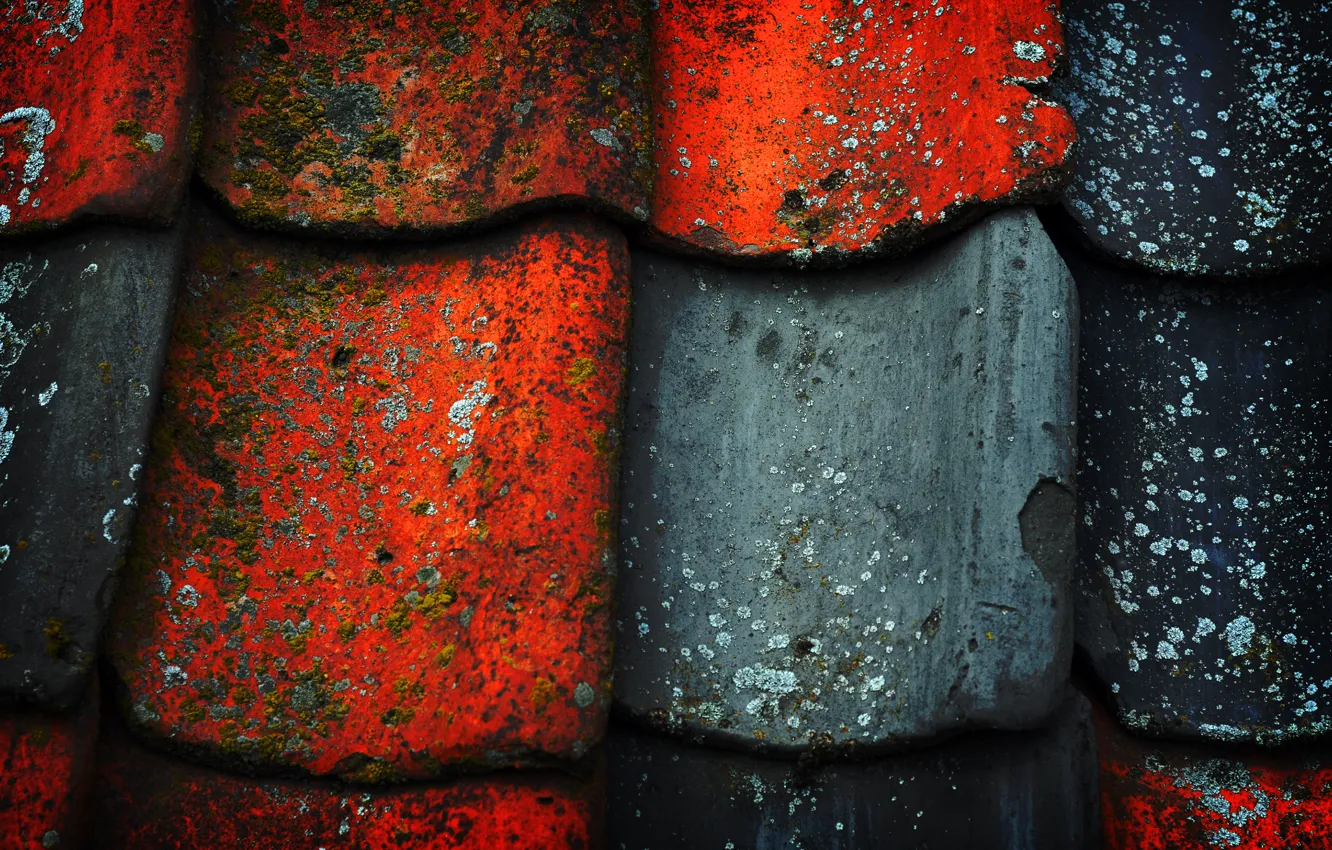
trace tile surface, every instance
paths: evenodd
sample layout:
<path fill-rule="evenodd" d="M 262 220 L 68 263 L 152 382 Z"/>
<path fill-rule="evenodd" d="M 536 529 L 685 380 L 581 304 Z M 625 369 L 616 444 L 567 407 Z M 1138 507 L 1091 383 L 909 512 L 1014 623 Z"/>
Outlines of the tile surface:
<path fill-rule="evenodd" d="M 650 137 L 646 99 L 648 44 L 637 0 L 589 0 L 578 2 L 455 3 L 421 0 L 386 4 L 344 0 L 315 5 L 299 0 L 223 4 L 212 43 L 214 68 L 204 140 L 202 177 L 249 225 L 263 228 L 370 235 L 398 232 L 438 232 L 516 212 L 520 207 L 557 202 L 610 210 L 622 217 L 646 217 L 651 178 Z"/>
<path fill-rule="evenodd" d="M 865 850 L 893 847 L 993 850 L 1050 850 L 1054 848 L 1096 848 L 1098 828 L 1095 734 L 1085 699 L 1065 698 L 1050 730 L 976 734 L 925 750 L 865 763 L 806 766 L 679 744 L 667 739 L 613 729 L 607 742 L 611 765 L 609 845 L 618 850 L 668 850 L 672 848 L 731 848 Z"/>
<path fill-rule="evenodd" d="M 587 217 L 553 217 L 447 248 L 373 251 L 242 234 L 203 214 L 196 223 L 164 380 L 164 403 L 146 476 L 145 506 L 113 626 L 113 659 L 128 689 L 126 709 L 140 731 L 205 760 L 258 769 L 292 769 L 365 781 L 431 777 L 463 768 L 579 757 L 600 738 L 609 699 L 615 487 L 629 313 L 628 251 L 619 232 Z"/>
<path fill-rule="evenodd" d="M 1275 743 L 1326 734 L 1332 683 L 1332 646 L 1326 628 L 1324 581 L 1332 546 L 1329 507 L 1332 491 L 1332 298 L 1310 276 L 1299 273 L 1273 281 L 1177 287 L 1155 276 L 1089 262 L 1068 253 L 1082 301 L 1078 486 L 1080 498 L 1078 636 L 1099 676 L 1113 691 L 1122 722 L 1155 734 Z"/>
<path fill-rule="evenodd" d="M 972 727 L 1023 727 L 1038 723 L 1058 704 L 1072 649 L 1073 496 L 1071 492 L 1076 306 L 1072 281 L 1033 213 L 1015 209 L 996 214 L 937 248 L 906 261 L 826 274 L 730 271 L 646 253 L 635 255 L 635 324 L 622 486 L 621 561 L 615 687 L 618 701 L 633 715 L 735 744 L 794 751 L 818 741 L 886 746 Z"/>
<path fill-rule="evenodd" d="M 1325 200 L 1332 189 L 1332 147 L 1326 143 L 1332 126 L 1332 7 L 1321 0 L 1228 0 L 1140 0 L 1132 3 L 1068 0 L 1065 4 L 1071 73 L 1054 80 L 1054 95 L 1077 120 L 1079 149 L 1076 174 L 1063 203 L 1096 248 L 1151 270 L 1172 273 L 1246 276 L 1332 257 L 1332 228 Z"/>
<path fill-rule="evenodd" d="M 1046 81 L 1063 51 L 1057 3 L 1050 0 L 962 0 L 950 4 L 862 3 L 839 0 L 713 3 L 690 0 L 661 0 L 652 14 L 656 176 L 651 224 L 675 246 L 732 259 L 840 263 L 866 253 L 903 253 L 926 235 L 999 204 L 1017 203 L 1051 195 L 1062 187 L 1075 134 L 1069 116 L 1022 86 Z"/>
<path fill-rule="evenodd" d="M 0 702 L 67 708 L 79 699 L 96 655 L 118 569 L 125 556 L 137 507 L 182 255 L 184 231 L 159 232 L 100 226 L 57 238 L 0 245 L 0 601 Z"/>
<path fill-rule="evenodd" d="M 198 128 L 194 124 L 197 88 L 196 29 L 201 19 L 192 0 L 12 0 L 0 7 L 0 146 L 0 236 L 56 226 L 87 215 L 167 223 L 174 216 L 184 193 Z"/>

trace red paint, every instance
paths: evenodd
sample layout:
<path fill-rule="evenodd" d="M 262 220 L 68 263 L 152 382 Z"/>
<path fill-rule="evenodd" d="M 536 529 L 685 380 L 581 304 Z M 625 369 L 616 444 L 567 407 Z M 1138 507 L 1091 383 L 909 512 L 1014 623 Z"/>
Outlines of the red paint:
<path fill-rule="evenodd" d="M 365 781 L 434 777 L 460 767 L 577 758 L 601 738 L 609 695 L 617 469 L 629 312 L 628 248 L 619 232 L 591 218 L 562 215 L 447 248 L 372 251 L 305 244 L 239 233 L 206 216 L 195 226 L 164 375 L 164 402 L 145 481 L 137 535 L 112 622 L 111 653 L 129 691 L 128 715 L 143 731 L 207 760 L 264 768 L 285 767 Z"/>
<path fill-rule="evenodd" d="M 1217 847 L 1251 850 L 1332 847 L 1332 754 L 1306 751 L 1276 751 L 1269 753 L 1222 744 L 1202 745 L 1136 739 L 1125 733 L 1103 709 L 1096 714 L 1101 764 L 1101 800 L 1106 850 L 1175 850 Z"/>
<path fill-rule="evenodd" d="M 118 736 L 102 748 L 98 774 L 99 786 L 93 824 L 102 850 L 250 848 L 273 850 L 435 848 L 453 850 L 491 850 L 495 848 L 542 850 L 580 850 L 600 846 L 604 805 L 604 777 L 583 781 L 548 772 L 518 774 L 505 772 L 438 785 L 407 785 L 385 789 L 353 788 L 332 783 L 263 780 L 231 775 L 152 753 Z"/>
<path fill-rule="evenodd" d="M 0 712 L 0 846 L 8 850 L 48 850 L 52 847 L 78 848 L 84 831 L 84 802 L 93 769 L 98 717 L 96 686 L 90 689 L 80 709 L 71 716 L 44 715 L 33 712 Z"/>
<path fill-rule="evenodd" d="M 223 5 L 212 47 L 214 56 L 202 166 L 203 178 L 253 227 L 372 234 L 400 231 L 438 231 L 494 217 L 516 207 L 559 201 L 646 217 L 651 174 L 646 96 L 648 52 L 643 23 L 633 0 L 591 0 L 572 6 L 539 2 L 413 0 L 392 4 L 355 0 L 310 4 L 303 0 L 250 1 Z"/>
<path fill-rule="evenodd" d="M 191 0 L 90 0 L 81 4 L 63 0 L 11 2 L 0 15 L 0 118 L 0 183 L 0 235 L 56 226 L 84 216 L 107 216 L 163 222 L 175 215 L 189 170 L 196 73 L 195 29 L 199 20 Z"/>
<path fill-rule="evenodd" d="M 913 2 L 860 4 L 837 0 L 792 0 L 713 3 L 706 0 L 662 0 L 653 20 L 653 87 L 657 168 L 652 223 L 675 242 L 733 257 L 793 257 L 834 261 L 856 252 L 905 250 L 933 227 L 956 224 L 987 206 L 1028 200 L 1056 191 L 1066 175 L 1065 162 L 1075 137 L 1071 118 L 1017 83 L 1047 78 L 1063 48 L 1055 0 L 961 0 L 948 4 Z"/>

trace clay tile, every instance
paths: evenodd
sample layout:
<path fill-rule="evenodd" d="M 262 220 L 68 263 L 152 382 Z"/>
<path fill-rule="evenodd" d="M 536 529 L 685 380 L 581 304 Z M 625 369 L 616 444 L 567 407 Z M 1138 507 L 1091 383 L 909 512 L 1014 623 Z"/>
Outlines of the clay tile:
<path fill-rule="evenodd" d="M 69 708 L 79 699 L 98 651 L 115 573 L 126 554 L 134 520 L 170 325 L 173 299 L 183 251 L 184 231 L 150 232 L 106 225 L 23 245 L 0 243 L 0 601 L 0 703 L 17 702 L 49 708 Z"/>
<path fill-rule="evenodd" d="M 289 849 L 319 847 L 329 850 L 396 850 L 403 847 L 426 847 L 453 850 L 490 850 L 501 847 L 517 850 L 588 850 L 599 846 L 604 826 L 604 771 L 585 781 L 551 772 L 508 773 L 466 778 L 445 784 L 409 784 L 386 788 L 355 788 L 329 782 L 261 779 L 234 775 L 157 754 L 130 741 L 122 732 L 107 728 L 99 752 L 96 796 L 90 820 L 103 850 L 126 850 L 149 847 L 167 850 L 209 850 L 220 847 Z"/>
<path fill-rule="evenodd" d="M 1068 106 L 1077 123 L 1080 149 L 1076 173 L 1063 202 L 1089 242 L 1108 254 L 1154 271 L 1194 275 L 1254 276 L 1332 257 L 1332 146 L 1326 144 L 1332 124 L 1332 58 L 1325 49 L 1332 37 L 1332 6 L 1318 0 L 1274 3 L 1239 2 L 1221 5 L 1207 0 L 1141 0 L 1132 3 L 1068 0 L 1067 7 L 1071 74 L 1057 80 L 1054 96 Z"/>
<path fill-rule="evenodd" d="M 628 253 L 620 233 L 587 217 L 548 218 L 451 248 L 358 250 L 243 234 L 202 215 L 194 229 L 164 381 L 164 403 L 146 476 L 145 506 L 113 626 L 113 659 L 126 684 L 132 719 L 143 734 L 184 747 L 205 760 L 374 781 L 435 776 L 462 766 L 578 758 L 601 737 L 609 695 L 614 496 L 629 314 Z"/>
<path fill-rule="evenodd" d="M 1332 545 L 1332 473 L 1328 445 L 1332 413 L 1332 300 L 1300 272 L 1263 282 L 1177 283 L 1143 272 L 1103 265 L 1067 251 L 1082 303 L 1078 491 L 1080 503 L 1078 637 L 1127 726 L 1153 734 L 1274 744 L 1328 734 L 1332 655 L 1323 591 Z"/>
<path fill-rule="evenodd" d="M 834 272 L 735 271 L 643 253 L 635 258 L 635 315 L 623 483 L 615 696 L 633 716 L 734 745 L 794 752 L 825 740 L 849 747 L 898 745 L 969 727 L 1025 728 L 1039 723 L 1058 705 L 1072 650 L 1073 497 L 1071 487 L 1076 305 L 1071 279 L 1032 211 L 1010 209 L 911 259 Z"/>
<path fill-rule="evenodd" d="M 194 123 L 196 90 L 195 5 L 189 0 L 27 0 L 8 4 L 0 19 L 0 236 L 53 227 L 87 215 L 162 223 L 173 219 L 183 195 L 198 128 Z"/>
<path fill-rule="evenodd" d="M 213 66 L 202 162 L 202 178 L 252 227 L 363 235 L 442 231 L 512 213 L 518 208 L 560 201 L 646 218 L 651 173 L 646 100 L 647 42 L 637 4 L 629 0 L 500 3 L 489 0 L 462 5 L 438 0 L 410 0 L 396 4 L 343 0 L 314 5 L 301 0 L 229 3 L 221 8 L 212 44 Z"/>
<path fill-rule="evenodd" d="M 832 0 L 716 4 L 699 0 L 662 0 L 652 18 L 656 172 L 651 224 L 672 242 L 728 258 L 838 262 L 860 253 L 903 252 L 940 227 L 951 228 L 989 207 L 1042 197 L 1061 187 L 1074 132 L 1069 116 L 1023 86 L 1046 81 L 1063 49 L 1056 3 L 1049 0 L 974 0 L 948 5 L 913 3 L 865 5 Z"/>
<path fill-rule="evenodd" d="M 1050 726 L 1039 731 L 972 734 L 923 750 L 868 762 L 825 764 L 784 762 L 680 743 L 614 727 L 607 740 L 610 760 L 610 846 L 627 850 L 662 848 L 832 847 L 844 850 L 877 850 L 888 847 L 999 850 L 1096 847 L 1099 830 L 1095 733 L 1086 699 L 1068 695 Z"/>
<path fill-rule="evenodd" d="M 1277 850 L 1281 848 L 1324 848 L 1332 845 L 1332 758 L 1327 749 L 1267 752 L 1223 747 L 1143 741 L 1129 736 L 1099 705 L 1093 716 L 1098 740 L 1104 850 L 1142 850 L 1146 848 L 1226 847 L 1235 850 Z"/>
<path fill-rule="evenodd" d="M 85 806 L 94 771 L 98 724 L 98 699 L 95 686 L 75 713 L 63 716 L 23 711 L 0 711 L 0 838 L 6 848 L 80 848 L 86 833 Z"/>

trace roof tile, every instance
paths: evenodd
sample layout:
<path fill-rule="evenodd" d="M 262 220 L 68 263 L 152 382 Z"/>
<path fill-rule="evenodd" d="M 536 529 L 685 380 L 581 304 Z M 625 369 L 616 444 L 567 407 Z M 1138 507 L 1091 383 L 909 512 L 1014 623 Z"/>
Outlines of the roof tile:
<path fill-rule="evenodd" d="M 1332 726 L 1327 714 L 1332 662 L 1322 591 L 1332 550 L 1332 468 L 1328 438 L 1332 426 L 1332 299 L 1299 273 L 1269 282 L 1171 286 L 1161 277 L 1086 261 L 1068 253 L 1082 302 L 1078 487 L 1081 507 L 1078 636 L 1103 682 L 1113 689 L 1122 722 L 1156 734 L 1271 743 L 1326 734 Z"/>
<path fill-rule="evenodd" d="M 259 227 L 377 235 L 393 232 L 436 232 L 493 218 L 521 206 L 567 200 L 646 218 L 651 175 L 646 89 L 648 47 L 637 3 L 630 0 L 459 4 L 434 0 L 388 4 L 341 0 L 315 6 L 300 0 L 271 0 L 224 5 L 213 42 L 213 66 L 202 170 L 205 182 L 236 208 L 243 222 Z"/>
<path fill-rule="evenodd" d="M 1063 49 L 1057 4 L 1051 0 L 975 0 L 950 4 L 891 4 L 888 9 L 828 0 L 720 4 L 693 0 L 663 0 L 653 15 L 656 176 L 652 224 L 672 241 L 726 257 L 838 261 L 862 252 L 904 252 L 930 228 L 953 226 L 995 204 L 1034 199 L 1061 188 L 1075 131 L 1067 114 L 1022 87 L 1047 79 Z"/>
<path fill-rule="evenodd" d="M 935 747 L 876 761 L 832 765 L 785 762 L 697 747 L 613 728 L 607 740 L 610 759 L 610 846 L 630 850 L 658 848 L 838 847 L 842 850 L 876 850 L 887 847 L 1035 850 L 1096 847 L 1099 828 L 1094 731 L 1086 699 L 1079 697 L 1064 700 L 1052 727 L 1040 731 L 973 734 Z"/>
<path fill-rule="evenodd" d="M 164 222 L 173 218 L 184 192 L 190 164 L 196 89 L 196 6 L 188 0 L 107 0 L 85 3 L 80 0 L 10 3 L 0 20 L 0 176 L 0 235 L 52 227 L 86 215 Z"/>
<path fill-rule="evenodd" d="M 736 744 L 791 750 L 827 736 L 841 745 L 889 745 L 976 726 L 1031 727 L 1058 706 L 1072 651 L 1073 497 L 1071 493 L 1076 303 L 1071 279 L 1031 210 L 999 212 L 939 247 L 907 261 L 818 274 L 735 271 L 643 253 L 635 256 L 634 329 L 623 480 L 615 697 L 633 714 Z"/>
<path fill-rule="evenodd" d="M 628 252 L 620 233 L 588 217 L 555 217 L 446 248 L 370 251 L 252 236 L 201 215 L 193 234 L 185 283 L 164 379 L 164 403 L 146 481 L 145 508 L 114 623 L 113 654 L 140 730 L 211 760 L 266 769 L 291 768 L 370 781 L 434 776 L 463 764 L 578 758 L 600 738 L 609 699 L 613 501 L 629 314 Z"/>
<path fill-rule="evenodd" d="M 1221 5 L 1207 0 L 1141 0 L 1131 3 L 1067 0 L 1071 74 L 1055 80 L 1055 93 L 1077 119 L 1080 148 L 1076 173 L 1063 202 L 1089 240 L 1104 252 L 1156 271 L 1189 274 L 1252 275 L 1332 257 L 1332 145 L 1325 144 L 1332 125 L 1332 54 L 1324 49 L 1332 38 L 1332 6 L 1318 0 L 1276 3 L 1243 0 Z"/>
<path fill-rule="evenodd" d="M 600 845 L 604 814 L 605 775 L 583 781 L 551 772 L 490 774 L 438 785 L 401 785 L 389 788 L 352 788 L 327 782 L 258 779 L 232 775 L 155 754 L 108 730 L 99 752 L 98 791 L 90 819 L 105 850 L 126 850 L 149 847 L 176 850 L 211 850 L 218 847 L 389 850 L 406 847 L 488 850 L 501 847 L 517 850 L 589 850 Z"/>
<path fill-rule="evenodd" d="M 78 233 L 19 245 L 0 243 L 0 601 L 0 701 L 66 708 L 77 702 L 97 654 L 115 573 L 128 548 L 169 332 L 176 280 L 182 259 L 184 230 L 154 232 L 100 225 Z"/>

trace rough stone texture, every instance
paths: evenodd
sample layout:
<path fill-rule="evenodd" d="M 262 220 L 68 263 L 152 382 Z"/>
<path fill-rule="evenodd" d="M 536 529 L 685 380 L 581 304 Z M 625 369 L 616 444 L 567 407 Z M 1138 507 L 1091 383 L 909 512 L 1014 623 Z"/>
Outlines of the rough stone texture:
<path fill-rule="evenodd" d="M 1327 633 L 1324 584 L 1332 546 L 1332 370 L 1332 298 L 1306 274 L 1266 282 L 1176 286 L 1156 276 L 1092 263 L 1070 252 L 1066 258 L 1077 279 L 1083 306 L 1080 387 L 1078 487 L 1080 496 L 1078 635 L 1103 683 L 1112 690 L 1122 723 L 1149 733 L 1274 743 L 1328 732 L 1332 676 L 1332 641 Z"/>
<path fill-rule="evenodd" d="M 603 846 L 605 807 L 605 771 L 585 781 L 551 772 L 497 773 L 444 784 L 412 784 L 386 788 L 355 787 L 320 781 L 262 780 L 225 773 L 153 753 L 130 741 L 121 731 L 107 728 L 99 752 L 98 791 L 89 820 L 98 837 L 97 850 L 252 848 L 271 850 L 436 848 L 440 850 L 589 850 Z"/>
<path fill-rule="evenodd" d="M 971 727 L 1028 727 L 1041 722 L 1060 700 L 1072 648 L 1073 497 L 1071 493 L 1076 305 L 1073 283 L 1033 213 L 1018 209 L 999 213 L 914 260 L 835 273 L 740 272 L 642 254 L 634 262 L 636 317 L 622 487 L 621 563 L 615 685 L 617 698 L 630 713 L 732 743 L 789 750 L 819 743 L 895 744 Z"/>
<path fill-rule="evenodd" d="M 1095 714 L 1101 764 L 1100 785 L 1105 850 L 1166 850 L 1221 847 L 1239 850 L 1323 850 L 1332 844 L 1332 758 L 1326 748 L 1277 754 L 1140 740 L 1130 737 L 1102 710 Z"/>
<path fill-rule="evenodd" d="M 637 0 L 577 0 L 457 3 L 429 0 L 389 3 L 343 0 L 314 4 L 301 0 L 220 3 L 202 168 L 203 178 L 250 226 L 367 235 L 448 230 L 542 203 L 573 203 L 646 219 L 652 172 L 647 102 L 648 42 Z"/>
<path fill-rule="evenodd" d="M 198 19 L 193 0 L 6 0 L 0 4 L 0 188 L 0 236 L 53 227 L 87 215 L 165 223 L 173 219 L 184 193 L 190 166 L 197 83 L 195 36 Z"/>
<path fill-rule="evenodd" d="M 651 223 L 676 246 L 738 259 L 837 264 L 864 253 L 905 251 L 928 233 L 951 228 L 992 206 L 1049 196 L 1062 188 L 1075 132 L 1069 116 L 1022 86 L 1046 82 L 1062 52 L 1062 35 L 1055 0 L 962 0 L 950 4 L 914 3 L 864 4 L 842 0 L 712 3 L 705 0 L 662 0 L 652 17 L 656 176 Z"/>
<path fill-rule="evenodd" d="M 966 848 L 970 850 L 1091 850 L 1098 846 L 1097 757 L 1089 704 L 1081 696 L 1065 698 L 1051 728 L 1039 732 L 977 733 L 939 747 L 867 763 L 806 766 L 687 746 L 665 739 L 612 730 L 607 742 L 611 761 L 610 846 L 619 850 L 669 850 L 673 848 L 725 848 L 877 850 L 881 848 Z"/>
<path fill-rule="evenodd" d="M 369 781 L 430 777 L 473 766 L 578 758 L 601 737 L 610 694 L 615 495 L 629 315 L 629 252 L 620 233 L 588 217 L 554 217 L 448 248 L 372 251 L 246 235 L 202 215 L 195 228 L 164 380 L 164 404 L 146 477 L 145 507 L 114 621 L 112 657 L 128 689 L 124 707 L 141 732 L 204 759 L 267 770 L 292 769 Z"/>
<path fill-rule="evenodd" d="M 1065 4 L 1072 74 L 1055 80 L 1055 95 L 1076 118 L 1080 150 L 1076 174 L 1063 203 L 1095 247 L 1153 270 L 1189 274 L 1249 275 L 1332 257 L 1332 221 L 1325 202 L 1332 187 L 1332 147 L 1326 143 L 1332 126 L 1332 6 L 1321 0 L 1139 0 L 1129 3 L 1069 0 Z"/>
<path fill-rule="evenodd" d="M 95 687 L 91 688 L 88 697 L 74 714 L 62 716 L 16 711 L 0 711 L 0 845 L 9 850 L 50 850 L 54 848 L 79 848 L 86 832 L 85 803 L 92 778 L 98 727 L 98 701 Z"/>
<path fill-rule="evenodd" d="M 184 231 L 158 233 L 103 225 L 71 236 L 0 246 L 0 601 L 0 701 L 68 709 L 80 698 L 98 648 L 117 569 L 124 558 L 133 523 L 168 336 Z"/>

